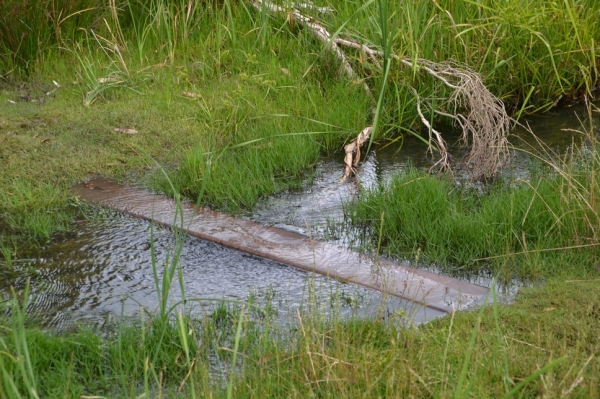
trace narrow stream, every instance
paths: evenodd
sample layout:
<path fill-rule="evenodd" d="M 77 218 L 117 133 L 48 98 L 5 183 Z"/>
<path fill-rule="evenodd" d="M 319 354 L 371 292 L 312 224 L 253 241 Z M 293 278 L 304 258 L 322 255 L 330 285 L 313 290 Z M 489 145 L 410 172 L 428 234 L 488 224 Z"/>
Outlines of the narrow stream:
<path fill-rule="evenodd" d="M 20 275 L 2 279 L 1 291 L 4 301 L 11 297 L 10 284 L 18 291 L 23 290 L 29 278 L 31 286 L 31 300 L 28 307 L 42 325 L 63 328 L 77 322 L 104 323 L 107 318 L 122 314 L 129 317 L 139 314 L 142 306 L 150 312 L 156 311 L 158 305 L 151 252 L 154 251 L 158 277 L 162 281 L 165 262 L 172 262 L 176 245 L 176 236 L 171 229 L 153 226 L 148 222 L 114 213 L 103 221 L 75 226 L 71 232 L 57 236 L 30 261 L 18 264 Z M 192 312 L 199 314 L 211 311 L 220 299 L 246 301 L 251 295 L 259 305 L 271 304 L 285 317 L 288 313 L 293 318 L 297 310 L 308 304 L 316 305 L 324 315 L 335 310 L 345 314 L 372 314 L 381 310 L 389 313 L 412 305 L 407 302 L 391 298 L 384 301 L 381 292 L 336 281 L 317 274 L 308 273 L 290 266 L 251 255 L 194 237 L 186 237 L 179 260 L 184 284 L 185 297 L 207 299 L 199 305 L 192 305 Z M 176 273 L 171 292 L 171 303 L 183 298 L 177 274 Z M 378 309 L 382 303 L 387 304 L 388 309 Z M 444 313 L 429 311 L 430 316 Z"/>
<path fill-rule="evenodd" d="M 21 292 L 29 279 L 31 286 L 31 300 L 27 308 L 42 325 L 63 328 L 78 322 L 102 323 L 110 317 L 138 315 L 143 308 L 153 312 L 158 306 L 151 252 L 155 252 L 159 278 L 164 264 L 172 259 L 175 246 L 175 235 L 170 229 L 154 227 L 148 222 L 114 214 L 101 221 L 74 225 L 68 233 L 56 235 L 45 247 L 29 255 L 29 260 L 18 260 L 13 268 L 0 267 L 0 294 L 5 301 L 12 297 L 10 286 Z M 297 309 L 310 303 L 316 304 L 321 312 L 325 314 L 339 308 L 343 315 L 373 315 L 381 311 L 388 316 L 410 313 L 417 323 L 443 314 L 432 310 L 419 311 L 414 304 L 395 298 L 385 298 L 380 292 L 351 284 L 347 284 L 192 237 L 186 237 L 179 263 L 184 284 L 185 298 L 206 298 L 193 312 L 209 312 L 217 299 L 246 301 L 250 296 L 260 304 L 271 303 L 283 315 L 294 315 Z M 301 190 L 287 192 L 267 199 L 244 217 L 250 220 L 320 239 L 327 238 L 327 222 L 343 218 L 343 205 L 358 193 L 355 183 L 340 183 L 343 166 L 341 155 L 322 159 L 317 166 L 314 179 Z M 409 137 L 400 149 L 396 145 L 371 153 L 359 172 L 359 181 L 363 188 L 385 183 L 394 173 L 409 166 L 427 169 L 433 163 L 422 143 Z M 583 112 L 581 108 L 560 110 L 531 121 L 531 129 L 553 150 L 563 154 L 578 135 L 566 132 L 561 129 L 581 129 L 580 123 L 574 111 Z M 513 167 L 507 173 L 526 173 L 529 162 L 524 153 L 516 152 Z M 182 298 L 182 292 L 176 275 L 171 294 L 172 303 Z M 491 279 L 485 276 L 474 276 L 471 282 L 486 286 L 490 285 Z M 532 143 L 522 129 L 515 134 Z M 337 243 L 344 244 L 348 238 L 338 237 Z M 507 290 L 508 297 L 517 291 L 515 287 Z"/>

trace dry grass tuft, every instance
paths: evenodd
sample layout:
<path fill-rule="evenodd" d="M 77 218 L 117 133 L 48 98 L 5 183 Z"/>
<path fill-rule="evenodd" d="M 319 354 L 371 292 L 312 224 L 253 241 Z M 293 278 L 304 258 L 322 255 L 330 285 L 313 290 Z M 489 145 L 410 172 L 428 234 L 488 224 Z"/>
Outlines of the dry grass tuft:
<path fill-rule="evenodd" d="M 465 145 L 471 145 L 471 150 L 465 162 L 471 169 L 471 173 L 474 180 L 494 177 L 497 171 L 506 161 L 509 155 L 507 138 L 511 122 L 502 101 L 491 93 L 483 83 L 479 74 L 464 66 L 457 67 L 453 62 L 440 63 L 419 59 L 419 67 L 453 90 L 452 95 L 448 98 L 446 104 L 451 112 L 445 112 L 430 107 L 434 113 L 451 118 L 459 125 L 462 131 L 462 140 Z M 422 102 L 419 98 L 418 105 L 418 111 L 423 122 L 434 135 L 437 146 L 440 151 L 441 159 L 435 164 L 443 169 L 449 168 L 448 155 L 444 141 L 440 133 L 434 129 L 423 115 L 420 106 Z"/>

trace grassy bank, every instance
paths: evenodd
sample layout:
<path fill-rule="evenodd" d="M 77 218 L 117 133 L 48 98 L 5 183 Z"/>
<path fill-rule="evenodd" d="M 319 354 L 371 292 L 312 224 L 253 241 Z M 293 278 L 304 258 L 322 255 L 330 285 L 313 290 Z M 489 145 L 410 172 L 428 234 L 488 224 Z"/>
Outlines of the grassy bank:
<path fill-rule="evenodd" d="M 86 328 L 62 334 L 50 333 L 23 326 L 21 315 L 13 308 L 12 322 L 2 325 L 0 336 L 0 397 L 150 397 L 397 397 L 486 398 L 509 397 L 596 397 L 598 393 L 600 291 L 595 281 L 548 283 L 544 288 L 524 289 L 513 306 L 488 305 L 479 312 L 458 313 L 416 328 L 399 328 L 388 320 L 353 320 L 325 319 L 314 313 L 296 315 L 295 328 L 283 330 L 260 310 L 240 305 L 223 305 L 211 316 L 200 320 L 180 315 L 169 322 L 159 316 L 105 326 L 102 331 L 93 332 Z"/>
<path fill-rule="evenodd" d="M 110 52 L 110 45 L 93 35 L 69 45 L 69 50 L 49 50 L 30 83 L 17 84 L 9 76 L 2 86 L 0 98 L 3 104 L 1 127 L 2 139 L 1 214 L 11 231 L 24 233 L 36 239 L 46 239 L 54 230 L 67 228 L 65 224 L 77 211 L 77 204 L 68 199 L 68 187 L 90 175 L 99 174 L 140 182 L 161 189 L 165 186 L 160 174 L 152 175 L 155 168 L 148 155 L 166 166 L 177 189 L 194 199 L 205 184 L 204 203 L 234 212 L 252 206 L 260 197 L 297 184 L 322 153 L 336 149 L 364 123 L 368 101 L 354 84 L 336 79 L 336 73 L 328 68 L 328 58 L 309 51 L 316 48 L 303 34 L 295 36 L 269 26 L 269 46 L 258 46 L 252 19 L 238 6 L 237 29 L 247 33 L 233 44 L 227 34 L 225 10 L 214 6 L 197 22 L 205 31 L 195 32 L 195 47 L 187 53 L 178 47 L 177 58 L 164 63 L 163 54 L 144 49 L 151 59 L 129 51 L 122 58 Z M 308 49 L 307 56 L 297 57 L 298 48 Z M 115 128 L 136 130 L 135 134 L 116 132 Z M 53 87 L 52 81 L 60 82 L 61 88 Z M 211 49 L 223 50 L 220 56 Z M 311 73 L 303 75 L 312 66 Z"/>
<path fill-rule="evenodd" d="M 579 121 L 583 124 L 577 133 L 565 154 L 559 155 L 546 146 L 537 147 L 527 144 L 514 151 L 528 154 L 530 166 L 529 173 L 520 172 L 517 177 L 510 173 L 491 184 L 472 184 L 450 176 L 432 176 L 423 171 L 409 169 L 394 175 L 388 183 L 369 190 L 363 190 L 359 199 L 348 204 L 345 210 L 346 224 L 337 227 L 354 230 L 355 243 L 371 252 L 378 251 L 392 257 L 413 260 L 418 264 L 434 264 L 438 268 L 453 274 L 466 275 L 486 271 L 506 282 L 512 279 L 533 281 L 537 278 L 585 276 L 596 273 L 594 266 L 598 261 L 598 207 L 600 159 L 598 152 L 595 106 L 589 104 L 587 118 Z"/>
<path fill-rule="evenodd" d="M 418 258 L 421 262 L 434 264 L 446 271 L 466 275 L 483 269 L 508 281 L 514 278 L 528 280 L 543 276 L 576 275 L 592 271 L 597 259 L 597 238 L 598 209 L 595 199 L 598 194 L 596 175 L 599 165 L 595 156 L 591 164 L 579 165 L 561 175 L 551 170 L 528 181 L 519 179 L 494 185 L 485 194 L 462 189 L 451 180 L 429 176 L 425 173 L 414 170 L 395 176 L 389 184 L 364 193 L 360 200 L 349 205 L 347 211 L 349 221 L 356 229 L 363 245 L 372 251 L 378 248 L 388 256 L 412 259 Z"/>
<path fill-rule="evenodd" d="M 382 84 L 383 72 L 360 52 L 345 48 L 358 79 L 348 80 L 339 70 L 339 63 L 307 29 L 301 29 L 298 24 L 242 1 L 211 2 L 161 1 L 104 2 L 97 0 L 74 1 L 35 1 L 29 6 L 2 2 L 0 13 L 0 100 L 3 104 L 0 128 L 2 165 L 0 211 L 9 230 L 41 240 L 60 228 L 78 211 L 68 199 L 66 187 L 94 173 L 123 179 L 127 176 L 145 176 L 154 169 L 141 149 L 167 167 L 178 190 L 194 200 L 202 194 L 203 203 L 233 212 L 253 205 L 259 197 L 294 186 L 322 152 L 337 151 L 370 121 L 370 100 L 360 84 L 365 82 L 375 94 L 385 89 L 377 138 L 396 139 L 405 134 L 422 135 L 414 92 L 443 112 L 449 89 L 416 66 L 419 58 L 437 62 L 450 60 L 481 73 L 485 83 L 516 116 L 547 109 L 563 98 L 577 99 L 580 94 L 593 91 L 597 81 L 596 43 L 600 37 L 597 2 L 568 1 L 549 4 L 544 1 L 471 2 L 415 0 L 401 7 L 395 2 L 332 2 L 330 12 L 308 7 L 303 12 L 321 21 L 328 30 L 376 47 L 386 47 L 390 54 L 415 61 L 413 68 L 392 60 L 386 85 Z M 168 189 L 160 176 L 145 183 L 161 190 Z M 423 111 L 438 124 L 448 123 L 431 109 Z M 114 128 L 136 130 L 137 135 L 115 132 Z"/>

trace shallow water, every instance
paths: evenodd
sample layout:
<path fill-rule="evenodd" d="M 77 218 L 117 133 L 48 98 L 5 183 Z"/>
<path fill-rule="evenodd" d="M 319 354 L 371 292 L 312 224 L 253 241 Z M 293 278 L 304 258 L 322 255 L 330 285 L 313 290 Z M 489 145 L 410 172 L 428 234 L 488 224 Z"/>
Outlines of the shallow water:
<path fill-rule="evenodd" d="M 70 233 L 57 236 L 30 261 L 17 263 L 11 275 L 4 270 L 1 289 L 4 300 L 11 298 L 10 285 L 21 291 L 29 278 L 31 287 L 31 298 L 28 309 L 42 325 L 63 328 L 77 322 L 103 323 L 106 318 L 122 314 L 129 317 L 139 314 L 142 306 L 153 313 L 158 307 L 151 253 L 151 236 L 153 243 L 159 280 L 162 280 L 165 261 L 173 259 L 176 237 L 170 229 L 151 226 L 149 222 L 115 214 L 107 220 L 75 226 Z M 361 314 L 375 314 L 380 311 L 391 314 L 404 308 L 417 308 L 413 305 L 396 298 L 385 299 L 380 292 L 341 282 L 231 249 L 195 237 L 186 237 L 179 261 L 186 298 L 201 298 L 207 300 L 188 305 L 188 310 L 198 315 L 211 311 L 218 304 L 215 300 L 246 301 L 252 294 L 259 305 L 270 301 L 284 319 L 288 316 L 294 318 L 297 310 L 309 303 L 316 304 L 321 313 L 326 314 L 338 309 L 342 315 Z M 174 278 L 170 303 L 178 302 L 182 297 L 177 273 Z M 427 318 L 444 313 L 428 310 L 418 317 Z"/>
<path fill-rule="evenodd" d="M 143 308 L 154 311 L 158 306 L 151 256 L 151 223 L 124 216 L 114 216 L 102 221 L 75 225 L 69 233 L 55 236 L 42 250 L 26 255 L 32 260 L 16 262 L 14 268 L 0 267 L 0 292 L 4 300 L 11 298 L 11 285 L 21 291 L 29 278 L 32 292 L 28 309 L 44 325 L 62 328 L 76 321 L 102 323 L 105 318 L 121 315 L 134 316 Z M 187 237 L 181 255 L 180 264 L 186 298 L 223 299 L 245 301 L 251 295 L 264 304 L 268 299 L 284 315 L 293 315 L 297 309 L 306 305 L 308 296 L 314 294 L 310 301 L 318 304 L 320 312 L 326 314 L 339 305 L 343 314 L 373 315 L 380 309 L 390 315 L 408 308 L 406 312 L 415 314 L 417 323 L 441 315 L 432 310 L 425 314 L 416 312 L 413 304 L 397 299 L 386 302 L 378 291 L 340 282 L 220 246 L 197 238 Z M 266 199 L 245 217 L 254 221 L 322 239 L 327 237 L 327 222 L 343 218 L 343 205 L 358 193 L 359 185 L 354 182 L 339 182 L 343 172 L 343 160 L 339 155 L 322 159 L 317 165 L 312 183 L 302 189 L 288 192 Z M 361 167 L 358 178 L 361 187 L 372 187 L 386 182 L 394 173 L 410 165 L 427 170 L 434 162 L 420 141 L 408 138 L 400 149 L 396 145 L 372 152 Z M 580 123 L 574 112 L 582 113 L 581 107 L 558 111 L 531 121 L 530 126 L 551 150 L 564 154 L 580 135 L 560 129 L 580 129 Z M 159 269 L 173 254 L 175 239 L 172 230 L 154 227 L 154 248 Z M 530 160 L 522 151 L 516 151 L 512 168 L 504 173 L 526 173 Z M 181 298 L 181 290 L 176 275 L 170 301 L 175 302 Z M 199 313 L 210 311 L 215 302 L 205 301 L 203 306 L 194 305 L 191 311 Z M 492 280 L 489 276 L 473 276 L 471 282 L 489 287 Z M 515 285 L 504 288 L 504 297 L 510 299 L 519 287 Z M 536 143 L 523 129 L 515 133 L 527 143 Z M 455 158 L 462 155 L 455 145 L 452 149 Z M 338 243 L 346 243 L 348 238 L 338 237 Z"/>
<path fill-rule="evenodd" d="M 358 175 L 359 184 L 340 183 L 344 168 L 342 155 L 322 158 L 316 167 L 314 180 L 301 190 L 287 192 L 266 199 L 245 217 L 251 220 L 313 237 L 317 239 L 324 239 L 346 246 L 356 242 L 355 238 L 337 229 L 332 232 L 329 225 L 343 225 L 343 206 L 357 196 L 360 188 L 371 188 L 388 182 L 394 174 L 411 167 L 429 171 L 435 162 L 421 141 L 407 136 L 402 146 L 391 145 L 370 153 L 361 166 Z M 557 109 L 541 116 L 532 117 L 524 121 L 511 132 L 511 164 L 500 172 L 500 177 L 506 179 L 528 179 L 532 165 L 532 154 L 536 154 L 545 159 L 557 159 L 584 146 L 586 138 L 583 132 L 589 128 L 588 113 L 583 105 Z M 510 303 L 524 282 L 514 280 L 510 283 L 497 286 L 498 301 Z M 445 136 L 452 157 L 457 160 L 465 156 L 465 149 L 460 145 L 458 133 L 453 132 Z M 460 277 L 466 282 L 491 288 L 495 276 L 480 274 Z M 467 172 L 456 169 L 453 174 L 458 183 L 477 186 L 483 190 L 483 182 L 470 182 Z M 443 274 L 435 265 L 423 264 L 415 265 L 410 259 L 399 259 L 405 264 Z M 593 117 L 594 131 L 598 131 L 600 116 L 597 112 Z"/>

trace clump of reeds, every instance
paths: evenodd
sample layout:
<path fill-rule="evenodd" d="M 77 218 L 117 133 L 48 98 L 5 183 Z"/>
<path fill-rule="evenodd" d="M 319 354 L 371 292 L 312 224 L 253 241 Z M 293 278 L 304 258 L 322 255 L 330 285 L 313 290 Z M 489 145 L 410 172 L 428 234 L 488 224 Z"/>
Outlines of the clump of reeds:
<path fill-rule="evenodd" d="M 80 37 L 77 30 L 91 28 L 97 26 L 101 22 L 105 9 L 105 2 L 101 0 L 58 0 L 53 1 L 36 0 L 0 2 L 0 65 L 5 72 L 12 70 L 18 75 L 19 73 L 32 74 L 36 71 L 46 51 L 52 48 L 56 48 L 65 41 L 77 41 Z"/>
<path fill-rule="evenodd" d="M 575 146 L 565 155 L 528 150 L 538 161 L 530 179 L 519 178 L 512 180 L 505 178 L 487 188 L 483 194 L 474 189 L 462 188 L 449 178 L 430 176 L 414 169 L 396 175 L 389 184 L 364 193 L 358 201 L 348 206 L 347 213 L 353 225 L 369 228 L 365 238 L 374 246 L 381 242 L 383 250 L 389 255 L 411 258 L 415 256 L 449 270 L 490 271 L 510 277 L 531 278 L 543 275 L 547 276 L 582 267 L 589 269 L 596 260 L 596 248 L 600 244 L 596 226 L 600 221 L 597 199 L 600 189 L 597 179 L 600 163 L 595 136 L 592 130 L 583 130 L 581 134 L 585 139 L 579 147 Z"/>

